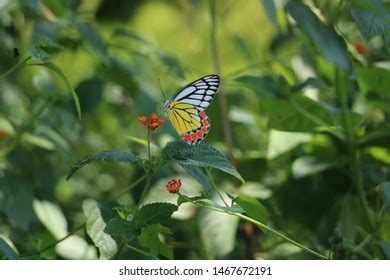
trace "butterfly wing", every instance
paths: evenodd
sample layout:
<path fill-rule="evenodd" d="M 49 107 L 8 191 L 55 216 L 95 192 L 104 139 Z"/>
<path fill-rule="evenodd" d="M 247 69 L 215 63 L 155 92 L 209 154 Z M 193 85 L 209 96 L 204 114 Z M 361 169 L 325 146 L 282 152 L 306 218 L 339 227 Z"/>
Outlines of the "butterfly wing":
<path fill-rule="evenodd" d="M 170 120 L 177 132 L 182 138 L 186 142 L 190 144 L 196 144 L 201 142 L 205 138 L 209 131 L 211 122 L 204 111 L 211 103 L 215 95 L 219 85 L 219 75 L 208 75 L 197 80 L 184 87 L 175 94 L 170 103 L 169 109 L 167 113 Z"/>
<path fill-rule="evenodd" d="M 193 106 L 200 111 L 204 111 L 210 104 L 214 97 L 218 88 L 220 80 L 218 75 L 212 74 L 214 75 L 209 75 L 201 78 L 195 81 L 184 87 L 177 92 L 172 99 L 172 101 L 179 101 L 184 103 L 193 105 Z"/>

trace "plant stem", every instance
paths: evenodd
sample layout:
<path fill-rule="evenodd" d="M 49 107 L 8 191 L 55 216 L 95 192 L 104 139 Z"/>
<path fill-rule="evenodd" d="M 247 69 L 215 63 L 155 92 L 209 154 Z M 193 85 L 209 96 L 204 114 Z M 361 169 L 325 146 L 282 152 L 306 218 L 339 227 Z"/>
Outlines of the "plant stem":
<path fill-rule="evenodd" d="M 145 186 L 142 192 L 140 199 L 138 203 L 138 207 L 139 209 L 146 196 L 149 190 L 152 177 L 152 175 L 150 174 L 146 174 L 147 178 L 146 179 Z"/>
<path fill-rule="evenodd" d="M 147 177 L 147 176 L 148 175 L 144 174 L 135 181 L 128 187 L 124 190 L 112 197 L 114 198 L 111 199 L 115 200 L 117 199 L 131 190 Z"/>
<path fill-rule="evenodd" d="M 130 249 L 146 256 L 151 257 L 153 256 L 148 253 L 140 249 L 128 244 L 125 245 L 125 246 Z"/>
<path fill-rule="evenodd" d="M 225 94 L 224 85 L 221 80 L 219 88 L 219 103 L 221 112 L 222 126 L 223 128 L 225 141 L 227 146 L 229 159 L 232 161 L 233 165 L 236 165 L 236 161 L 233 155 L 233 142 L 231 128 L 230 123 L 228 119 L 228 108 L 227 99 Z M 217 32 L 217 26 L 216 17 L 217 19 L 216 10 L 216 5 L 214 0 L 210 0 L 211 29 L 211 45 L 212 53 L 214 68 L 217 74 L 221 75 L 221 67 L 219 51 L 218 47 Z"/>
<path fill-rule="evenodd" d="M 25 59 L 18 62 L 20 63 L 18 63 L 12 67 L 4 73 L 0 75 L 0 80 L 4 79 L 6 77 L 14 72 L 19 68 L 25 65 L 27 61 L 31 59 L 31 56 L 29 56 Z"/>
<path fill-rule="evenodd" d="M 236 216 L 242 219 L 254 224 L 258 226 L 264 230 L 272 233 L 276 235 L 286 241 L 300 248 L 304 251 L 308 253 L 321 259 L 328 259 L 327 257 L 315 251 L 310 249 L 303 245 L 297 242 L 276 230 L 264 224 L 244 215 L 235 212 L 225 211 L 219 208 L 214 207 L 211 205 L 207 205 L 199 203 L 196 202 L 198 201 L 193 201 L 184 196 L 179 193 L 178 192 L 179 197 L 180 195 L 184 200 L 193 204 L 213 211 L 220 212 L 231 215 Z"/>
<path fill-rule="evenodd" d="M 227 208 L 228 206 L 229 208 L 229 206 L 225 200 L 222 195 L 219 191 L 212 177 L 211 176 L 210 172 L 208 168 L 206 168 L 206 170 L 208 177 L 211 182 L 213 187 L 218 194 L 221 199 Z"/>
<path fill-rule="evenodd" d="M 369 213 L 369 208 L 364 189 L 362 177 L 360 167 L 360 159 L 359 159 L 357 146 L 349 116 L 348 103 L 348 92 L 349 88 L 348 85 L 349 81 L 347 76 L 343 73 L 340 70 L 336 69 L 336 94 L 339 100 L 341 107 L 342 119 L 342 123 L 345 133 L 349 163 L 352 174 L 353 180 L 353 184 L 355 188 L 357 194 L 364 214 L 366 219 L 369 224 L 371 230 L 374 230 L 374 226 Z"/>
<path fill-rule="evenodd" d="M 35 252 L 26 254 L 22 256 L 25 257 L 34 255 L 38 255 L 54 247 L 58 244 L 65 240 L 74 234 L 85 226 L 85 223 L 82 224 L 75 228 L 70 232 L 66 235 L 60 239 L 59 239 L 45 247 Z"/>
<path fill-rule="evenodd" d="M 150 138 L 151 134 L 149 128 L 148 131 L 148 159 L 150 162 L 151 158 L 151 154 L 150 149 L 151 151 L 150 145 L 150 141 L 151 139 Z"/>
<path fill-rule="evenodd" d="M 236 213 L 231 212 L 227 214 L 233 215 L 250 222 L 260 227 L 261 228 L 274 234 L 288 242 L 300 248 L 304 251 L 311 254 L 312 255 L 322 259 L 327 259 L 327 257 L 315 251 L 310 249 L 303 245 L 299 243 L 279 232 L 264 224 L 244 215 L 237 213 Z"/>

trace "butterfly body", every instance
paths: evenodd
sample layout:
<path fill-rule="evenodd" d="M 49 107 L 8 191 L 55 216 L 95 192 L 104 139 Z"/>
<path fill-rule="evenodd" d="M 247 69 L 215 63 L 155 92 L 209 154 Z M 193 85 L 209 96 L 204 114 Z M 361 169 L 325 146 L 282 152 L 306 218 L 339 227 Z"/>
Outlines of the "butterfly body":
<path fill-rule="evenodd" d="M 189 84 L 178 91 L 171 99 L 166 101 L 164 105 L 164 109 L 172 125 L 183 140 L 189 144 L 198 144 L 205 138 L 209 131 L 211 123 L 208 117 L 204 111 L 211 103 L 215 95 L 219 85 L 219 75 L 208 75 Z"/>

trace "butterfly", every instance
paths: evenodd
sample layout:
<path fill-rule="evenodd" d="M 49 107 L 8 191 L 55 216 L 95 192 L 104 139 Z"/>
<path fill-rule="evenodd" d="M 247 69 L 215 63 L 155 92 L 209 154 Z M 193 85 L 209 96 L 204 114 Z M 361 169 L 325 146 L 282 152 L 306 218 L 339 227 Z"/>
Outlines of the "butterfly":
<path fill-rule="evenodd" d="M 207 135 L 210 129 L 211 123 L 208 117 L 204 111 L 211 103 L 217 91 L 220 80 L 219 76 L 215 74 L 211 74 L 203 77 L 185 86 L 176 92 L 176 94 L 169 100 L 165 100 L 164 109 L 171 123 L 177 132 L 186 143 L 193 145 L 202 142 Z"/>

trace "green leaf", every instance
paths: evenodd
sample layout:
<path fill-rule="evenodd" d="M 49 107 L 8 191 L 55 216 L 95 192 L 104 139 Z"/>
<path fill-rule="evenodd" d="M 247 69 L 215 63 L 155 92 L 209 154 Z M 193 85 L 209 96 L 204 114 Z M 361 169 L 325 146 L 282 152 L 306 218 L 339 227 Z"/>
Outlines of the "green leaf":
<path fill-rule="evenodd" d="M 139 243 L 144 247 L 149 249 L 150 254 L 155 256 L 162 255 L 169 259 L 173 259 L 173 247 L 168 245 L 161 240 L 159 235 L 168 235 L 166 234 L 172 235 L 171 231 L 167 228 L 159 224 L 152 224 L 142 229 L 141 235 L 138 238 Z"/>
<path fill-rule="evenodd" d="M 94 161 L 102 161 L 120 163 L 132 164 L 137 162 L 142 159 L 137 156 L 131 153 L 120 151 L 112 150 L 107 151 L 99 152 L 93 155 L 91 155 L 79 161 L 73 166 L 72 167 L 67 177 L 67 180 L 69 180 L 77 170 L 90 163 Z"/>
<path fill-rule="evenodd" d="M 34 212 L 32 208 L 33 199 L 32 194 L 31 185 L 25 186 L 17 181 L 8 181 L 5 179 L 0 177 L 0 212 L 3 212 L 7 217 L 11 224 L 23 230 L 28 231 L 29 225 L 35 218 Z"/>
<path fill-rule="evenodd" d="M 245 75 L 234 78 L 236 79 L 234 80 L 242 84 L 252 90 L 257 94 L 261 95 L 262 96 L 272 96 L 276 97 L 278 96 L 282 96 L 283 94 L 281 91 L 280 86 L 273 76 L 267 76 L 259 77 L 249 75 Z"/>
<path fill-rule="evenodd" d="M 244 181 L 241 176 L 226 156 L 221 153 L 210 145 L 202 142 L 202 143 L 193 146 L 186 143 L 183 141 L 179 140 L 168 143 L 165 147 L 162 152 L 163 158 L 169 161 L 181 164 L 185 164 L 202 167 L 210 167 L 218 169 L 234 176 L 242 181 Z"/>
<path fill-rule="evenodd" d="M 275 1 L 265 0 L 261 0 L 263 6 L 266 14 L 274 26 L 278 28 L 279 27 L 278 23 L 277 14 L 277 9 L 275 3 Z"/>
<path fill-rule="evenodd" d="M 388 260 L 390 259 L 390 242 L 384 240 L 383 239 L 380 243 L 383 251 L 385 255 Z"/>
<path fill-rule="evenodd" d="M 313 175 L 321 172 L 335 166 L 338 163 L 334 161 L 333 162 L 325 161 L 321 160 L 314 156 L 303 156 L 299 158 L 298 158 L 293 162 L 292 167 L 291 166 L 292 170 L 293 177 L 297 179 Z"/>
<path fill-rule="evenodd" d="M 291 91 L 293 92 L 297 92 L 301 91 L 305 88 L 307 87 L 316 88 L 320 90 L 330 92 L 331 90 L 329 86 L 321 79 L 310 77 L 304 81 L 297 84 L 291 87 Z"/>
<path fill-rule="evenodd" d="M 362 68 L 358 73 L 358 84 L 360 89 L 362 93 L 366 94 L 372 91 L 379 95 L 383 97 L 388 97 L 388 92 L 390 88 L 390 71 L 386 69 L 382 68 L 374 67 L 368 68 Z"/>
<path fill-rule="evenodd" d="M 367 42 L 368 41 L 378 35 L 380 35 L 384 32 L 388 32 L 390 25 L 390 17 L 388 13 L 385 8 L 382 0 L 369 0 L 371 1 L 363 0 L 354 0 L 350 1 L 352 6 L 351 13 L 354 20 L 359 30 Z"/>
<path fill-rule="evenodd" d="M 79 99 L 76 93 L 71 84 L 66 77 L 60 68 L 56 65 L 50 62 L 43 62 L 45 63 L 33 64 L 36 65 L 43 66 L 53 71 L 58 75 L 60 76 L 71 93 L 72 96 L 75 104 L 76 109 L 79 119 L 81 119 L 81 109 Z"/>
<path fill-rule="evenodd" d="M 115 218 L 111 220 L 110 220 L 106 227 L 105 226 L 104 232 L 112 236 L 129 236 L 134 234 L 134 224 L 124 219 Z"/>
<path fill-rule="evenodd" d="M 1 236 L 0 239 L 0 251 L 4 254 L 7 259 L 12 260 L 16 260 L 18 257 L 18 253 L 14 251 L 14 250 Z"/>
<path fill-rule="evenodd" d="M 77 235 L 73 235 L 62 241 L 55 246 L 55 250 L 57 254 L 66 259 L 73 260 L 92 260 L 97 258 L 97 251 L 95 247 L 91 245 L 89 245 L 87 241 Z"/>
<path fill-rule="evenodd" d="M 117 252 L 118 248 L 116 241 L 108 234 L 104 232 L 106 226 L 108 221 L 113 215 L 110 210 L 105 206 L 98 203 L 95 200 L 90 199 L 83 201 L 83 211 L 86 218 L 86 229 L 87 233 L 98 248 L 100 252 L 100 259 L 109 259 L 113 257 Z"/>
<path fill-rule="evenodd" d="M 211 188 L 209 180 L 207 176 L 204 171 L 200 168 L 196 166 L 181 164 L 182 168 L 191 176 L 196 180 L 199 182 L 203 189 L 207 192 L 211 192 Z"/>
<path fill-rule="evenodd" d="M 176 205 L 169 203 L 152 203 L 143 206 L 136 212 L 132 221 L 135 225 L 139 227 L 145 225 L 152 224 L 161 223 L 170 218 L 173 213 L 179 209 Z"/>
<path fill-rule="evenodd" d="M 44 201 L 34 200 L 33 205 L 33 209 L 39 220 L 45 227 L 57 240 L 62 238 L 68 234 L 67 226 L 67 222 L 64 215 L 59 206 L 49 201 Z"/>
<path fill-rule="evenodd" d="M 77 21 L 73 23 L 75 27 L 76 27 L 80 34 L 83 39 L 89 44 L 92 49 L 104 59 L 107 52 L 107 48 L 105 43 L 103 39 L 101 37 L 99 33 L 94 27 L 84 22 Z"/>
<path fill-rule="evenodd" d="M 339 216 L 337 223 L 337 228 L 345 239 L 351 242 L 354 242 L 357 235 L 357 225 L 361 225 L 361 207 L 357 198 L 350 196 L 345 196 L 342 202 L 341 208 Z"/>
<path fill-rule="evenodd" d="M 382 191 L 382 195 L 384 204 L 385 205 L 388 207 L 390 207 L 390 182 L 386 181 L 381 184 Z"/>
<path fill-rule="evenodd" d="M 330 27 L 324 24 L 311 10 L 308 6 L 292 1 L 287 4 L 286 9 L 297 23 L 300 28 L 308 35 L 317 49 L 325 59 L 332 63 L 344 71 L 350 71 L 351 65 L 346 45 L 343 39 Z"/>
<path fill-rule="evenodd" d="M 221 257 L 225 256 L 233 251 L 235 247 L 236 241 L 236 234 L 239 221 L 238 217 L 219 212 L 207 210 L 208 209 L 201 209 L 199 216 L 199 222 L 198 226 L 200 233 L 202 241 L 204 244 L 207 253 L 213 257 Z"/>
<path fill-rule="evenodd" d="M 271 128 L 282 131 L 297 132 L 310 132 L 317 127 L 322 127 L 333 126 L 337 124 L 332 115 L 327 108 L 323 106 L 319 103 L 303 95 L 293 95 L 286 99 L 263 98 L 261 105 L 262 110 L 268 115 L 268 127 Z"/>
<path fill-rule="evenodd" d="M 265 207 L 255 198 L 247 196 L 241 195 L 235 199 L 235 201 L 246 213 L 249 217 L 263 224 L 267 225 L 269 220 L 268 213 Z M 261 230 L 263 229 L 259 227 Z"/>

